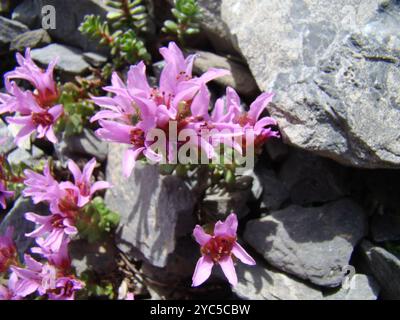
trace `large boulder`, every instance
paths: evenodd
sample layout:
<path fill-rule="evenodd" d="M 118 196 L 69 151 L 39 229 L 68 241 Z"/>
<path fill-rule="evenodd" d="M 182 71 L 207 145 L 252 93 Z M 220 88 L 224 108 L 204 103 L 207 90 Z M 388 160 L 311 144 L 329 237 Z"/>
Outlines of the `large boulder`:
<path fill-rule="evenodd" d="M 366 233 L 367 227 L 366 217 L 361 208 L 352 201 L 347 199 L 342 199 L 320 207 L 306 208 L 295 205 L 290 206 L 282 210 L 274 212 L 264 218 L 248 221 L 244 235 L 245 240 L 272 265 L 279 269 L 321 286 L 334 287 L 341 284 L 345 274 L 345 268 L 349 263 L 354 247 Z"/>
<path fill-rule="evenodd" d="M 23 24 L 19 22 L 8 19 L 4 17 L 0 16 L 0 49 L 5 49 L 17 36 L 26 32 L 29 30 L 28 27 Z"/>
<path fill-rule="evenodd" d="M 380 288 L 376 281 L 372 277 L 362 274 L 356 274 L 350 279 L 348 287 L 342 287 L 335 292 L 327 295 L 325 297 L 326 300 L 377 300 Z"/>
<path fill-rule="evenodd" d="M 304 282 L 286 274 L 275 270 L 269 267 L 266 267 L 259 261 L 256 266 L 249 266 L 241 263 L 236 266 L 236 270 L 238 277 L 238 284 L 233 288 L 233 292 L 242 299 L 255 300 L 321 300 L 323 296 L 320 291 L 304 283 Z"/>
<path fill-rule="evenodd" d="M 261 90 L 272 90 L 277 94 L 269 109 L 272 115 L 277 119 L 285 142 L 353 166 L 372 168 L 400 167 L 400 97 L 398 86 L 400 79 L 400 5 L 398 1 L 372 0 L 368 1 L 350 0 L 329 1 L 325 0 L 273 0 L 267 1 L 245 0 L 223 0 L 221 8 L 223 19 L 229 27 Z"/>
<path fill-rule="evenodd" d="M 376 279 L 381 287 L 382 291 L 382 298 L 400 300 L 400 259 L 393 254 L 381 247 L 375 246 L 371 243 L 365 240 L 362 243 L 360 247 L 363 258 L 370 271 Z"/>
<path fill-rule="evenodd" d="M 193 195 L 183 180 L 175 176 L 161 176 L 158 166 L 137 164 L 129 179 L 122 176 L 121 167 L 123 154 L 125 146 L 114 144 L 109 147 L 108 163 L 106 173 L 107 179 L 114 187 L 107 191 L 105 201 L 108 207 L 121 215 L 121 220 L 117 238 L 117 244 L 124 253 L 135 256 L 142 255 L 151 265 L 162 268 L 166 266 L 168 255 L 174 251 L 177 238 L 188 234 L 192 231 L 194 224 L 193 210 L 195 203 Z"/>
<path fill-rule="evenodd" d="M 49 45 L 45 47 L 32 50 L 32 59 L 42 65 L 48 65 L 52 61 L 57 58 L 59 59 L 56 66 L 56 70 L 60 71 L 62 77 L 65 78 L 71 77 L 77 75 L 81 75 L 85 73 L 89 70 L 90 66 L 83 58 L 82 51 L 76 48 L 59 44 L 54 43 Z"/>

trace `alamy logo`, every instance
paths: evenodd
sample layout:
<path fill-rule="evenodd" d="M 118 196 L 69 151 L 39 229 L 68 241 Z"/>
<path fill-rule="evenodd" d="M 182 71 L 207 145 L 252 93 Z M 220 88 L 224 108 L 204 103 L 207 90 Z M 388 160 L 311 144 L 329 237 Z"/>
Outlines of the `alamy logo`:
<path fill-rule="evenodd" d="M 45 5 L 47 6 L 43 6 L 41 11 L 42 19 L 42 28 L 46 30 L 53 29 L 53 30 L 56 29 L 56 10 L 54 6 L 50 5 Z"/>
<path fill-rule="evenodd" d="M 354 289 L 355 285 L 354 280 L 354 276 L 356 273 L 356 271 L 354 267 L 350 265 L 347 265 L 342 268 L 342 273 L 344 277 L 343 276 L 342 283 L 342 288 L 346 290 Z"/>

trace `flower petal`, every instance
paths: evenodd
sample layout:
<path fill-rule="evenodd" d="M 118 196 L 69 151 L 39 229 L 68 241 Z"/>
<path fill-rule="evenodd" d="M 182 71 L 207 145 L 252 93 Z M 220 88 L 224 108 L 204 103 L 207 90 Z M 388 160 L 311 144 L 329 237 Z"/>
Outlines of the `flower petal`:
<path fill-rule="evenodd" d="M 203 228 L 199 225 L 196 225 L 196 226 L 193 231 L 193 235 L 197 243 L 203 246 L 212 238 L 212 236 L 206 233 Z"/>
<path fill-rule="evenodd" d="M 242 262 L 249 265 L 254 265 L 256 264 L 255 260 L 251 257 L 239 243 L 235 242 L 232 248 L 232 254 L 233 254 Z"/>
<path fill-rule="evenodd" d="M 232 286 L 236 286 L 238 281 L 235 269 L 232 258 L 230 257 L 228 257 L 224 259 L 219 261 L 220 267 L 221 265 L 222 270 L 227 278 L 229 282 Z"/>
<path fill-rule="evenodd" d="M 236 214 L 232 213 L 226 218 L 227 219 L 223 222 L 219 221 L 215 224 L 214 231 L 214 235 L 217 236 L 221 235 L 225 236 L 227 235 L 232 237 L 236 237 L 237 228 L 238 226 L 238 222 Z"/>
<path fill-rule="evenodd" d="M 206 281 L 209 277 L 211 274 L 212 269 L 214 264 L 210 258 L 202 256 L 198 261 L 192 278 L 192 287 L 195 287 L 200 285 Z"/>

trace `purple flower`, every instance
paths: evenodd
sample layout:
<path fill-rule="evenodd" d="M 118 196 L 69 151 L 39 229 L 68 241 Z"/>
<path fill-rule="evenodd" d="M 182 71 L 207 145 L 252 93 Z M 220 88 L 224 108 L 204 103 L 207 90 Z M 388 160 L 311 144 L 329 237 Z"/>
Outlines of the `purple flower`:
<path fill-rule="evenodd" d="M 77 234 L 78 230 L 74 225 L 74 221 L 70 218 L 66 216 L 62 216 L 61 214 L 52 214 L 48 216 L 44 216 L 40 215 L 30 212 L 25 214 L 26 219 L 33 222 L 39 226 L 32 232 L 25 235 L 28 237 L 34 237 L 32 238 L 44 237 L 45 240 L 43 241 L 42 246 L 49 248 L 53 252 L 59 252 L 63 244 L 63 242 L 68 241 L 69 237 Z"/>
<path fill-rule="evenodd" d="M 39 104 L 43 107 L 51 105 L 55 101 L 57 100 L 59 95 L 56 83 L 53 76 L 54 69 L 58 59 L 55 60 L 50 63 L 46 71 L 43 70 L 34 63 L 31 57 L 30 48 L 27 48 L 24 57 L 19 53 L 16 54 L 16 58 L 19 65 L 15 70 L 9 72 L 4 75 L 7 91 L 12 92 L 12 86 L 10 80 L 13 79 L 22 79 L 28 81 L 35 89 L 34 93 L 38 100 Z"/>
<path fill-rule="evenodd" d="M 0 180 L 0 205 L 4 210 L 6 207 L 6 198 L 10 198 L 14 196 L 14 192 L 12 191 L 7 191 L 6 188 L 5 184 Z"/>
<path fill-rule="evenodd" d="M 57 279 L 56 282 L 55 289 L 49 292 L 48 293 L 49 300 L 74 300 L 75 296 L 75 292 L 81 290 L 84 286 L 84 284 L 80 281 L 71 276 L 66 277 L 66 276 Z"/>
<path fill-rule="evenodd" d="M 8 270 L 9 266 L 15 262 L 17 252 L 16 247 L 12 238 L 13 234 L 13 228 L 9 227 L 9 229 L 8 227 L 4 236 L 0 236 L 0 273 L 2 273 Z"/>
<path fill-rule="evenodd" d="M 249 255 L 237 241 L 237 233 L 238 222 L 236 214 L 233 213 L 228 216 L 224 222 L 218 221 L 215 225 L 213 235 L 207 234 L 200 225 L 197 224 L 193 232 L 194 237 L 201 247 L 202 256 L 198 261 L 194 273 L 192 286 L 199 286 L 209 278 L 214 264 L 219 264 L 228 280 L 234 287 L 237 283 L 237 277 L 232 258 L 232 254 L 244 263 L 250 265 L 255 265 L 256 263 L 253 258 Z"/>
<path fill-rule="evenodd" d="M 141 154 L 152 161 L 157 162 L 161 161 L 161 156 L 154 152 L 150 147 L 152 142 L 146 140 L 147 135 L 153 127 L 146 127 L 146 123 L 142 122 L 136 126 L 127 125 L 113 121 L 105 120 L 100 120 L 99 122 L 102 128 L 96 131 L 96 135 L 102 139 L 107 141 L 123 143 L 131 146 L 125 151 L 123 159 L 123 172 L 126 177 L 129 177 L 134 167 L 136 161 Z"/>
<path fill-rule="evenodd" d="M 6 287 L 2 285 L 0 285 L 0 300 L 21 300 L 22 298 L 21 296 L 17 295 L 16 288 L 16 286 L 18 279 L 17 275 L 15 273 L 11 273 L 11 274 L 8 280 L 8 286 Z"/>
<path fill-rule="evenodd" d="M 24 173 L 26 179 L 24 180 L 25 188 L 22 193 L 26 197 L 31 197 L 35 204 L 45 201 L 52 203 L 57 202 L 58 198 L 60 195 L 60 188 L 59 183 L 55 180 L 50 171 L 49 163 L 44 166 L 43 175 L 35 172 L 31 170 L 25 170 Z"/>
<path fill-rule="evenodd" d="M 20 130 L 16 137 L 15 142 L 19 146 L 24 138 L 31 135 L 35 130 L 37 133 L 37 137 L 41 138 L 45 137 L 54 144 L 58 142 L 53 130 L 53 126 L 58 119 L 63 113 L 63 105 L 56 105 L 49 108 L 42 108 L 34 96 L 30 91 L 23 92 L 17 88 L 14 82 L 10 85 L 15 88 L 14 92 L 18 102 L 18 111 L 22 116 L 7 117 L 5 121 L 21 126 Z"/>
<path fill-rule="evenodd" d="M 49 264 L 43 264 L 39 262 L 34 259 L 29 255 L 25 254 L 24 257 L 25 264 L 25 268 L 18 267 L 14 266 L 11 267 L 12 272 L 16 273 L 17 279 L 15 285 L 15 294 L 21 297 L 25 297 L 37 291 L 40 296 L 44 295 L 50 290 L 56 289 L 57 269 L 53 266 Z"/>
<path fill-rule="evenodd" d="M 31 252 L 38 254 L 45 258 L 50 264 L 56 267 L 61 270 L 69 270 L 71 266 L 71 260 L 69 256 L 68 250 L 69 240 L 68 238 L 63 241 L 58 251 L 54 251 L 51 247 L 47 246 L 46 239 L 38 237 L 36 241 L 39 247 L 35 247 L 31 248 Z"/>
<path fill-rule="evenodd" d="M 92 184 L 91 179 L 94 169 L 97 163 L 95 157 L 86 164 L 82 172 L 73 160 L 68 160 L 68 167 L 74 178 L 74 182 L 79 191 L 77 207 L 82 207 L 87 204 L 90 200 L 93 194 L 100 190 L 106 189 L 112 187 L 109 183 L 105 181 L 98 181 Z"/>

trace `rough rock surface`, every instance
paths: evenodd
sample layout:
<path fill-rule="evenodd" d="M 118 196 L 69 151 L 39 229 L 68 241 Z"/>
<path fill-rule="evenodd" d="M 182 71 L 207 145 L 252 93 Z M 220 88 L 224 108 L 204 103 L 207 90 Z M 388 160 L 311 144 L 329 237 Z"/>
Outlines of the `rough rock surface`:
<path fill-rule="evenodd" d="M 251 220 L 247 224 L 244 236 L 245 240 L 271 264 L 279 269 L 322 286 L 332 287 L 339 286 L 344 276 L 343 268 L 348 264 L 355 245 L 365 234 L 367 229 L 365 213 L 352 200 L 344 199 L 320 207 L 310 208 L 305 208 L 295 205 L 290 206 L 282 210 L 273 212 L 269 216 L 256 220 Z"/>
<path fill-rule="evenodd" d="M 223 18 L 236 40 L 261 90 L 272 90 L 277 94 L 269 109 L 273 116 L 277 119 L 285 141 L 291 144 L 334 159 L 342 163 L 371 168 L 400 166 L 400 132 L 397 127 L 400 122 L 400 97 L 398 86 L 400 79 L 400 32 L 400 5 L 398 1 L 378 0 L 342 0 L 338 1 L 318 0 L 272 0 L 268 1 L 246 0 L 223 0 L 221 8 Z"/>
<path fill-rule="evenodd" d="M 220 56 L 210 52 L 200 51 L 196 51 L 197 56 L 194 63 L 194 73 L 201 75 L 211 68 L 220 68 L 228 70 L 232 73 L 214 81 L 224 87 L 230 86 L 236 90 L 240 94 L 246 96 L 251 96 L 256 94 L 259 90 L 257 85 L 248 68 L 239 63 L 222 56 Z"/>
<path fill-rule="evenodd" d="M 361 243 L 361 250 L 366 263 L 381 287 L 382 291 L 382 297 L 386 299 L 400 299 L 400 260 L 394 255 L 380 247 L 374 246 L 366 240 Z"/>
<path fill-rule="evenodd" d="M 3 143 L 1 144 L 0 145 L 0 154 L 6 154 L 15 149 L 16 147 L 15 142 L 14 144 L 14 139 L 11 133 L 8 129 L 7 125 L 0 119 L 0 139 L 5 139 Z"/>
<path fill-rule="evenodd" d="M 325 297 L 326 300 L 376 300 L 378 296 L 379 292 L 379 286 L 375 280 L 371 277 L 363 274 L 355 274 L 350 280 L 348 288 L 340 288 L 336 293 L 330 294 Z"/>
<path fill-rule="evenodd" d="M 193 213 L 194 205 L 194 199 L 192 193 L 183 181 L 175 176 L 161 176 L 157 166 L 137 164 L 129 179 L 122 176 L 121 167 L 124 146 L 118 145 L 110 145 L 106 175 L 108 180 L 114 187 L 107 191 L 105 201 L 108 207 L 121 215 L 121 221 L 119 229 L 117 242 L 120 249 L 128 255 L 132 250 L 141 252 L 148 262 L 157 267 L 166 267 L 168 255 L 174 251 L 177 237 L 185 235 L 191 232 L 194 225 Z"/>
<path fill-rule="evenodd" d="M 77 273 L 78 278 L 83 272 L 89 270 L 93 271 L 100 275 L 107 275 L 112 272 L 117 268 L 116 259 L 117 251 L 111 240 L 109 238 L 108 241 L 98 242 L 92 244 L 84 240 L 72 241 L 69 248 L 72 259 L 71 263 Z"/>
<path fill-rule="evenodd" d="M 81 135 L 75 135 L 67 137 L 62 137 L 59 143 L 55 146 L 57 154 L 59 158 L 63 163 L 67 162 L 68 158 L 76 158 L 77 156 L 96 157 L 97 161 L 102 161 L 106 160 L 108 151 L 108 143 L 98 139 L 92 131 L 87 129 L 84 129 Z"/>
<path fill-rule="evenodd" d="M 43 65 L 47 65 L 58 56 L 59 60 L 56 66 L 56 70 L 60 70 L 68 75 L 79 75 L 83 74 L 88 70 L 90 66 L 84 59 L 80 50 L 75 48 L 63 45 L 57 44 L 51 44 L 47 46 L 39 49 L 32 50 L 32 58 L 37 62 Z"/>
<path fill-rule="evenodd" d="M 26 0 L 19 5 L 17 12 L 13 14 L 13 19 L 25 22 L 32 27 L 38 28 L 42 28 L 42 8 L 47 5 L 54 6 L 56 14 L 56 28 L 47 30 L 52 38 L 66 44 L 90 51 L 95 51 L 99 50 L 99 46 L 98 42 L 89 40 L 89 38 L 84 35 L 82 35 L 78 29 L 84 18 L 84 16 L 90 14 L 99 15 L 104 18 L 110 8 L 106 8 L 104 0 L 84 0 L 74 1 L 73 5 L 71 5 L 70 1 L 60 0 Z"/>
<path fill-rule="evenodd" d="M 42 47 L 51 43 L 51 39 L 46 30 L 40 29 L 36 29 L 38 30 L 29 31 L 19 35 L 13 39 L 10 45 L 10 50 L 23 51 L 27 48 L 38 48 Z"/>
<path fill-rule="evenodd" d="M 318 300 L 322 299 L 322 294 L 320 291 L 309 286 L 300 280 L 298 280 L 293 277 L 269 268 L 264 267 L 259 261 L 256 266 L 250 266 L 240 263 L 236 267 L 238 278 L 238 284 L 233 288 L 233 292 L 241 298 L 251 300 Z"/>
<path fill-rule="evenodd" d="M 22 259 L 23 254 L 31 247 L 34 242 L 34 238 L 29 238 L 25 236 L 25 233 L 29 233 L 33 231 L 35 227 L 35 224 L 27 220 L 26 220 L 24 216 L 26 212 L 33 212 L 39 214 L 45 215 L 49 213 L 47 205 L 42 204 L 34 205 L 30 198 L 25 198 L 19 197 L 12 207 L 8 213 L 0 223 L 0 234 L 4 234 L 8 227 L 13 227 L 15 231 L 13 236 L 19 255 Z"/>
<path fill-rule="evenodd" d="M 304 205 L 318 204 L 342 198 L 347 194 L 347 170 L 333 161 L 313 155 L 309 153 L 301 151 L 293 150 L 285 162 L 283 163 L 278 175 L 279 179 L 288 191 L 289 189 L 290 199 L 293 204 Z"/>
<path fill-rule="evenodd" d="M 9 44 L 19 35 L 28 31 L 28 27 L 23 24 L 19 22 L 8 19 L 4 17 L 0 16 L 0 48 L 3 48 L 2 49 Z"/>

